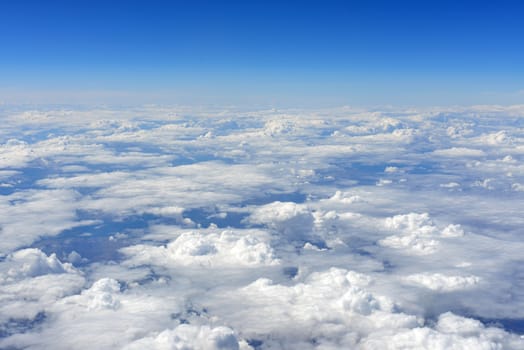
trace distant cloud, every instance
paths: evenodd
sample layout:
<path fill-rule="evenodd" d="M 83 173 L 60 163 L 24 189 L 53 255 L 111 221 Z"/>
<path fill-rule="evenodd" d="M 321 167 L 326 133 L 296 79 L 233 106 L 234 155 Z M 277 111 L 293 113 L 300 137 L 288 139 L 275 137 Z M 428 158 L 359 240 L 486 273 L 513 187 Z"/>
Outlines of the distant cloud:
<path fill-rule="evenodd" d="M 482 157 L 486 155 L 482 150 L 468 148 L 458 147 L 452 147 L 454 148 L 434 150 L 433 154 L 438 156 L 459 157 Z"/>

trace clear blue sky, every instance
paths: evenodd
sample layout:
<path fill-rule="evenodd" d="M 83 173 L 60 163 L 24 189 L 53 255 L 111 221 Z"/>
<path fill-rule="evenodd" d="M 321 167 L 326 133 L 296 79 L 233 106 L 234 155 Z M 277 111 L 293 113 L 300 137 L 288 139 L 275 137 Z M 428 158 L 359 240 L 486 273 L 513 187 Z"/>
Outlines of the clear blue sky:
<path fill-rule="evenodd" d="M 524 103 L 524 5 L 517 1 L 329 1 L 129 1 L 44 1 L 0 1 L 0 102 L 74 103 L 78 102 L 131 103 L 190 103 L 304 105 L 375 105 L 379 104 L 418 105 L 489 103 Z"/>

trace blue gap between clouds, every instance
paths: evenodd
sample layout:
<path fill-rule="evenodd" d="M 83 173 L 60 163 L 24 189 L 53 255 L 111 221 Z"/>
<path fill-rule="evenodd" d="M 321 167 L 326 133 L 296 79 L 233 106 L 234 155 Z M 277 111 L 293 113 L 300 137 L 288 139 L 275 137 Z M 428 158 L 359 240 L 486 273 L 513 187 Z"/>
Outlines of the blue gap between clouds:
<path fill-rule="evenodd" d="M 97 261 L 117 261 L 121 258 L 117 250 L 122 247 L 139 242 L 140 238 L 139 234 L 152 225 L 160 224 L 167 225 L 173 225 L 173 230 L 180 229 L 180 224 L 176 219 L 152 214 L 129 215 L 122 218 L 115 217 L 97 212 L 77 211 L 78 221 L 89 220 L 98 220 L 102 222 L 92 225 L 75 227 L 64 231 L 57 236 L 44 237 L 34 243 L 31 247 L 39 248 L 47 254 L 56 253 L 61 259 L 65 259 L 74 250 L 91 263 Z M 218 215 L 222 213 L 212 208 L 195 208 L 184 211 L 183 217 L 188 218 L 201 227 L 206 228 L 213 224 L 220 228 L 246 228 L 244 221 L 248 214 L 243 212 L 225 212 L 225 218 Z M 275 201 L 292 201 L 300 204 L 306 200 L 306 195 L 299 193 L 284 193 L 272 194 L 268 193 L 261 197 L 241 203 L 240 206 L 249 205 L 261 205 L 271 203 Z M 125 237 L 115 237 L 119 233 L 127 234 Z M 111 235 L 115 238 L 110 240 Z"/>
<path fill-rule="evenodd" d="M 0 339 L 8 337 L 15 334 L 25 333 L 33 329 L 37 326 L 41 324 L 45 321 L 47 317 L 45 313 L 41 311 L 37 313 L 33 319 L 23 318 L 17 319 L 11 318 L 6 322 L 4 324 L 0 324 Z"/>

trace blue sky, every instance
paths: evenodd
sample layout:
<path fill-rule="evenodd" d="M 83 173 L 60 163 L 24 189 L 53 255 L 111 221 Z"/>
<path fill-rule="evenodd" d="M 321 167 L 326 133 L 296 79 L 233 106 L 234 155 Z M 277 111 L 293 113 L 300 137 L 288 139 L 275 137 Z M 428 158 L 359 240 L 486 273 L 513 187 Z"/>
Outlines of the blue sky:
<path fill-rule="evenodd" d="M 446 1 L 180 1 L 4 1 L 0 5 L 0 101 L 38 103 L 156 103 L 294 105 L 371 105 L 382 104 L 427 105 L 524 102 L 524 46 L 521 41 L 524 36 L 524 5 L 508 1 L 489 2 Z"/>

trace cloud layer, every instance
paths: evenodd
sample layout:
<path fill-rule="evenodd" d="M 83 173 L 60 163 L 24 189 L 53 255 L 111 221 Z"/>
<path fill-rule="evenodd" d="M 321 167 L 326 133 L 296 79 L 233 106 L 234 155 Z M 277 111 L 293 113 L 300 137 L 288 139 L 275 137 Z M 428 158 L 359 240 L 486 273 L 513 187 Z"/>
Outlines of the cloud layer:
<path fill-rule="evenodd" d="M 0 152 L 0 348 L 52 349 L 341 349 L 520 349 L 524 347 L 524 280 L 522 235 L 524 199 L 524 106 L 482 106 L 417 110 L 368 110 L 349 108 L 314 110 L 265 110 L 160 108 L 153 106 L 133 109 L 25 110 L 4 108 Z"/>

